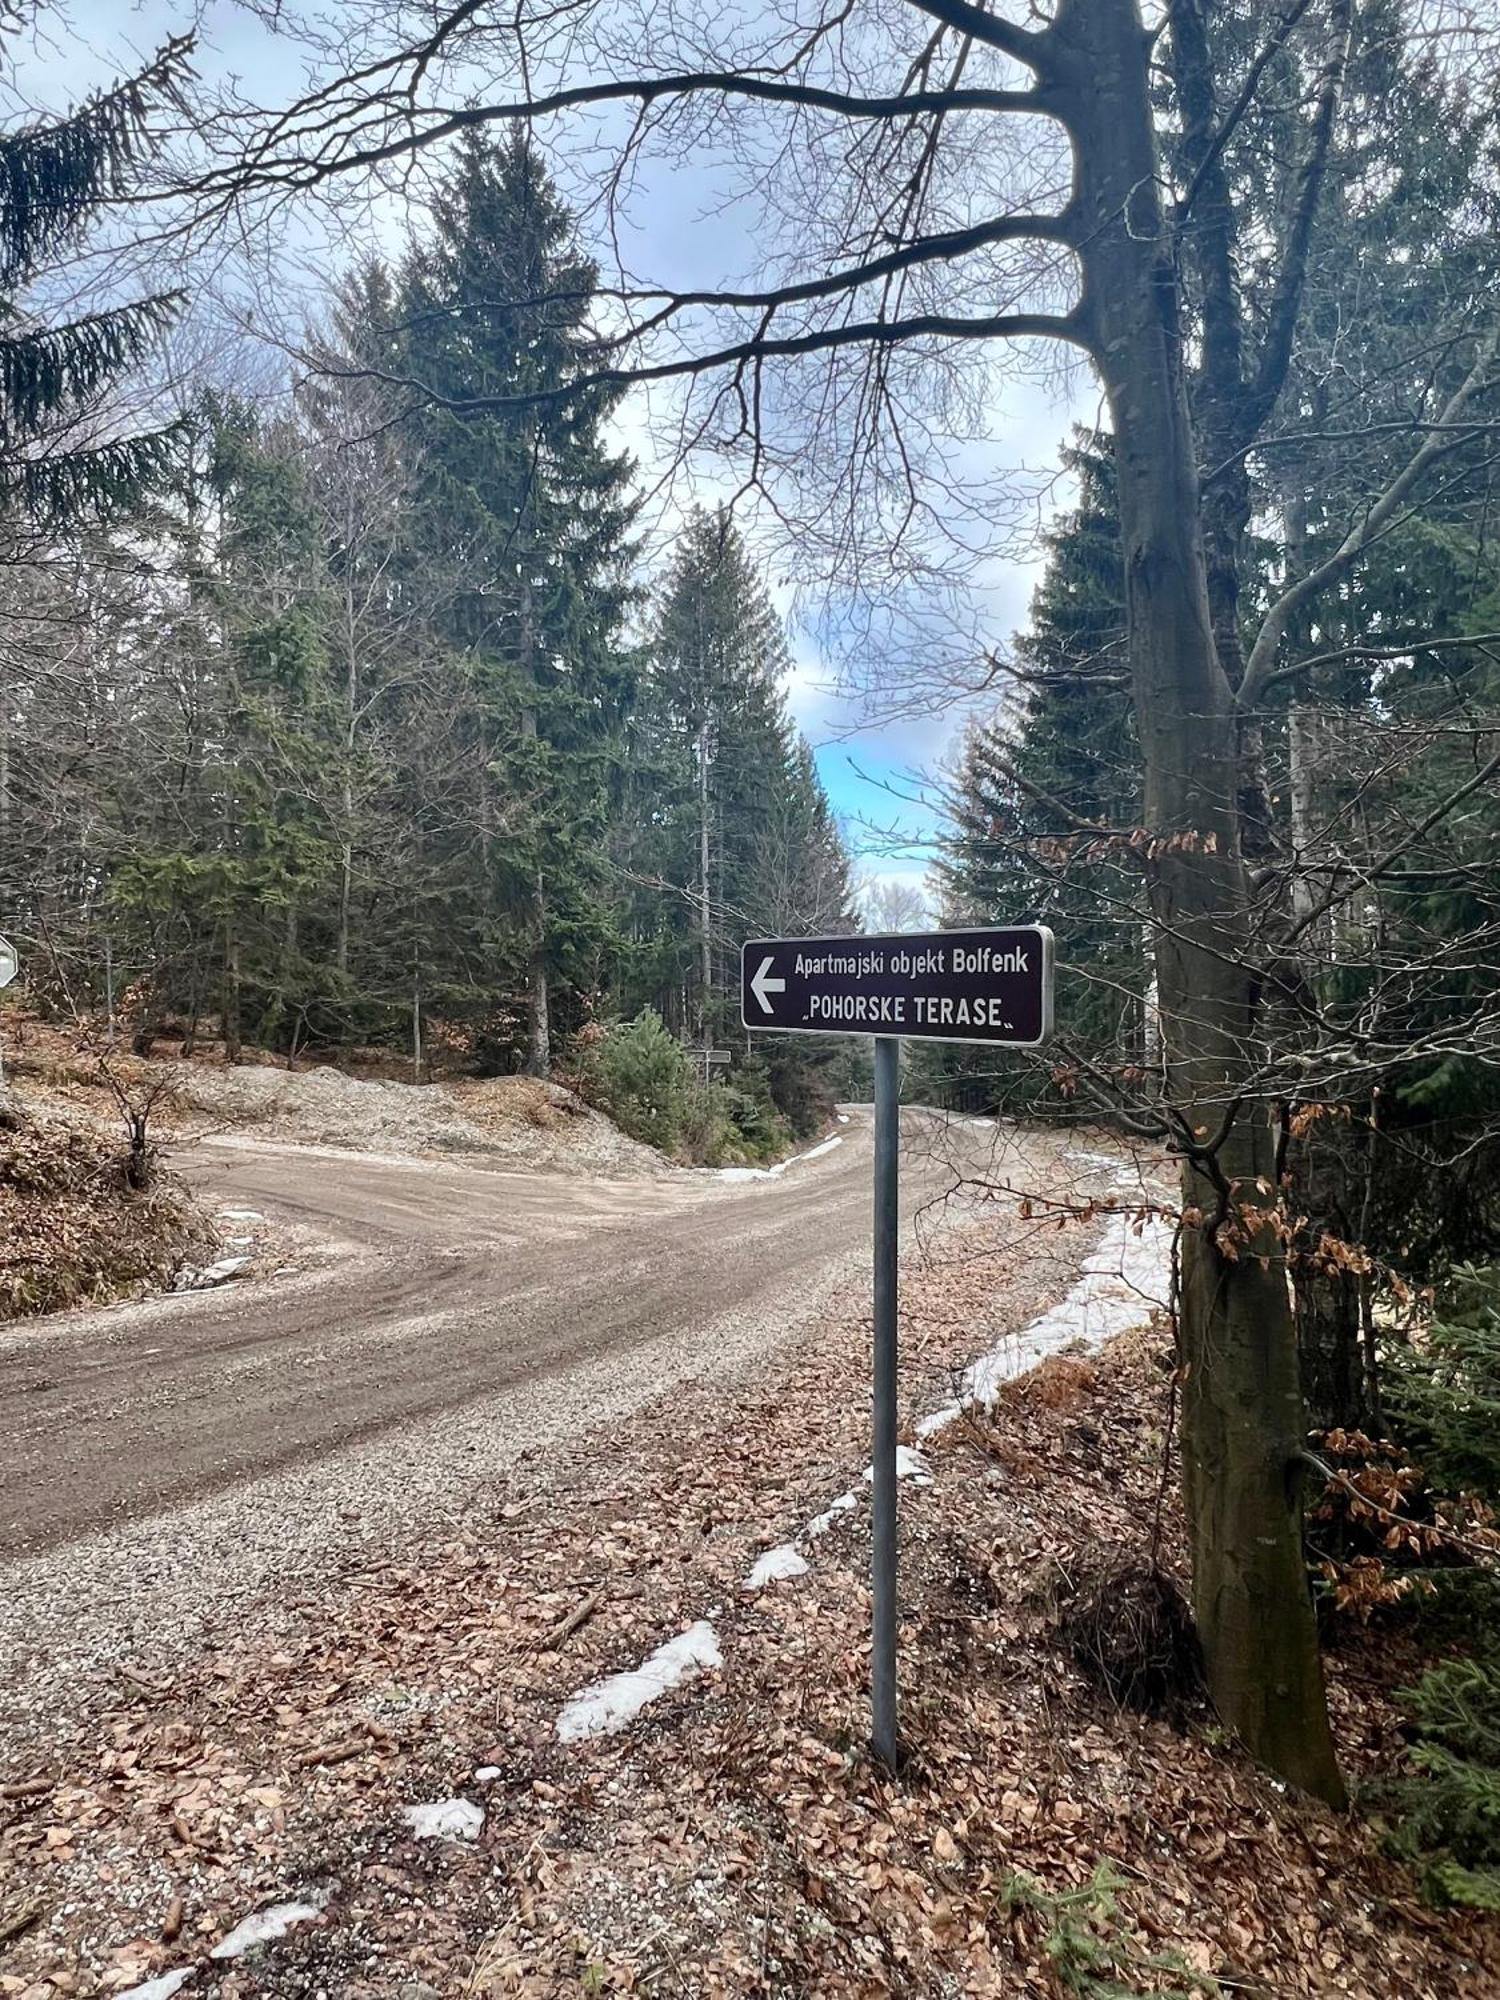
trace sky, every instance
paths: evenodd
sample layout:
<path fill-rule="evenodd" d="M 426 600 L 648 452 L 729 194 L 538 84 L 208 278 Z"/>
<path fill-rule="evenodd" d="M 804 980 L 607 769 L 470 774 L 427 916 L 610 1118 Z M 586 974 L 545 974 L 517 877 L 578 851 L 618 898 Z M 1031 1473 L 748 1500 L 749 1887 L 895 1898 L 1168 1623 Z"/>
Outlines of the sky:
<path fill-rule="evenodd" d="M 772 567 L 772 592 L 789 623 L 793 670 L 786 689 L 791 712 L 813 747 L 822 778 L 854 853 L 856 876 L 921 881 L 941 822 L 932 800 L 932 782 L 956 753 L 969 715 L 992 710 L 993 696 L 970 701 L 939 693 L 915 712 L 895 713 L 858 697 L 847 684 L 848 633 L 837 609 L 800 600 Z M 233 0 L 68 0 L 47 41 L 22 36 L 10 45 L 8 68 L 30 101 L 55 109 L 133 66 L 171 34 L 196 29 L 198 73 L 211 86 L 233 77 L 263 105 L 293 98 L 305 81 L 302 55 Z M 1065 377 L 1057 381 L 1011 380 L 998 384 L 983 437 L 965 451 L 977 479 L 1011 474 L 1025 531 L 1000 530 L 979 575 L 978 630 L 983 647 L 1004 650 L 1024 622 L 1039 568 L 1035 535 L 1067 490 L 1050 477 L 1071 422 L 1094 415 L 1089 385 Z M 675 283 L 711 283 L 742 278 L 755 269 L 747 215 L 711 176 L 663 173 L 637 199 L 631 261 L 640 269 L 668 269 Z M 327 272 L 330 250 L 312 217 L 295 221 L 289 243 L 304 242 L 303 254 L 289 252 L 273 286 L 284 309 L 295 314 L 303 291 L 310 301 Z M 733 489 L 723 466 L 690 464 L 652 517 L 658 532 L 668 535 L 677 510 L 694 500 L 711 503 Z M 644 406 L 632 396 L 620 407 L 621 436 L 649 482 L 661 462 Z M 406 217 L 388 208 L 372 220 L 393 244 L 400 240 Z M 922 651 L 919 627 L 912 635 L 914 654 Z"/>

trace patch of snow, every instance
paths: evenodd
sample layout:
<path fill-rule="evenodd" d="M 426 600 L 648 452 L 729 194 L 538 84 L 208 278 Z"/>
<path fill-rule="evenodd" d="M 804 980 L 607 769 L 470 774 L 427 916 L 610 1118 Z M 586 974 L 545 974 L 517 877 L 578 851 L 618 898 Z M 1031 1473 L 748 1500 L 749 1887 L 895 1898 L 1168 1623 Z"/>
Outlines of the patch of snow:
<path fill-rule="evenodd" d="M 837 1517 L 854 1509 L 858 1503 L 857 1492 L 849 1491 L 835 1499 L 825 1511 L 809 1522 L 804 1532 L 808 1538 L 818 1537 L 828 1532 L 834 1524 Z"/>
<path fill-rule="evenodd" d="M 898 1445 L 896 1449 L 896 1475 L 897 1479 L 908 1478 L 919 1484 L 931 1484 L 933 1477 L 930 1467 L 921 1454 L 911 1447 Z M 867 1467 L 863 1476 L 866 1482 L 873 1483 L 874 1469 L 872 1465 Z"/>
<path fill-rule="evenodd" d="M 827 1154 L 843 1143 L 840 1135 L 835 1134 L 826 1139 L 802 1155 L 782 1164 L 782 1168 L 812 1160 Z"/>
<path fill-rule="evenodd" d="M 759 1590 L 770 1584 L 799 1577 L 807 1573 L 809 1564 L 792 1544 L 784 1544 L 764 1552 L 756 1561 L 746 1579 L 744 1587 L 748 1590 Z"/>
<path fill-rule="evenodd" d="M 1137 1229 L 1129 1214 L 1112 1215 L 1097 1248 L 1081 1264 L 1079 1277 L 1064 1298 L 1021 1331 L 1007 1335 L 994 1349 L 974 1362 L 964 1374 L 961 1400 L 941 1407 L 919 1421 L 914 1432 L 923 1442 L 956 1421 L 968 1405 L 992 1405 L 1001 1387 L 1060 1350 L 1079 1344 L 1095 1347 L 1146 1322 L 1154 1310 L 1167 1308 L 1173 1228 L 1166 1221 L 1150 1217 Z M 787 1545 L 764 1553 L 746 1581 L 751 1590 L 784 1574 L 801 1575 L 808 1567 L 794 1547 Z M 828 1533 L 838 1517 L 857 1507 L 858 1490 L 843 1493 L 805 1526 L 801 1540 L 810 1541 Z M 897 1477 L 932 1484 L 931 1468 L 919 1450 L 903 1445 L 897 1447 Z M 1097 1155 L 1076 1155 L 1119 1169 L 1119 1159 Z M 873 1483 L 873 1465 L 864 1471 L 864 1482 Z M 793 1560 L 798 1567 L 782 1571 L 778 1565 Z"/>
<path fill-rule="evenodd" d="M 779 1178 L 790 1168 L 815 1159 L 826 1154 L 843 1143 L 842 1136 L 835 1134 L 802 1154 L 768 1167 L 732 1167 L 715 1170 L 717 1178 L 728 1181 L 744 1181 Z"/>
<path fill-rule="evenodd" d="M 971 1117 L 966 1121 L 970 1127 L 978 1129 L 993 1129 L 997 1121 L 988 1117 Z"/>
<path fill-rule="evenodd" d="M 589 1686 L 569 1700 L 558 1719 L 555 1732 L 561 1742 L 575 1742 L 597 1734 L 615 1733 L 623 1729 L 645 1706 L 702 1671 L 723 1665 L 715 1629 L 703 1619 L 655 1650 L 640 1668 L 611 1676 Z"/>
<path fill-rule="evenodd" d="M 233 1249 L 241 1249 L 248 1248 L 253 1245 L 254 1240 L 252 1236 L 244 1235 L 225 1238 L 226 1246 Z"/>
<path fill-rule="evenodd" d="M 490 1765 L 483 1765 L 475 1769 L 472 1775 L 475 1782 L 488 1784 L 502 1776 L 501 1767 Z"/>
<path fill-rule="evenodd" d="M 117 1996 L 117 2000 L 170 2000 L 194 1975 L 193 1967 L 171 1971 L 148 1980 Z"/>
<path fill-rule="evenodd" d="M 185 1267 L 179 1272 L 173 1290 L 184 1291 L 211 1288 L 227 1282 L 252 1263 L 251 1256 L 241 1255 L 219 1260 L 202 1268 Z"/>
<path fill-rule="evenodd" d="M 1123 1163 L 1117 1155 L 1105 1155 L 1100 1152 L 1077 1148 L 1069 1148 L 1065 1157 L 1093 1167 L 1113 1169 L 1121 1168 Z"/>
<path fill-rule="evenodd" d="M 296 1926 L 313 1920 L 320 1916 L 327 1900 L 325 1895 L 317 1894 L 304 1901 L 278 1904 L 247 1917 L 210 1950 L 209 1957 L 217 1961 L 231 1960 L 262 1944 L 278 1941 Z"/>
<path fill-rule="evenodd" d="M 221 1208 L 217 1213 L 223 1219 L 234 1221 L 258 1221 L 264 1219 L 261 1212 L 243 1208 Z"/>
<path fill-rule="evenodd" d="M 418 1839 L 475 1840 L 482 1829 L 485 1815 L 482 1807 L 466 1799 L 456 1797 L 404 1807 L 402 1815 Z"/>
<path fill-rule="evenodd" d="M 962 1404 L 953 1403 L 943 1407 L 920 1420 L 915 1428 L 918 1439 L 924 1441 L 931 1436 L 944 1429 L 962 1414 Z"/>
<path fill-rule="evenodd" d="M 840 1113 L 836 1115 L 838 1123 L 845 1125 L 851 1122 L 848 1114 Z"/>
<path fill-rule="evenodd" d="M 989 1407 L 1002 1387 L 1047 1357 L 1077 1343 L 1094 1348 L 1145 1323 L 1153 1311 L 1168 1308 L 1172 1227 L 1166 1220 L 1150 1218 L 1137 1231 L 1128 1215 L 1113 1215 L 1098 1248 L 1083 1263 L 1079 1278 L 1064 1298 L 1022 1331 L 1010 1334 L 966 1371 L 963 1384 L 963 1401 Z"/>

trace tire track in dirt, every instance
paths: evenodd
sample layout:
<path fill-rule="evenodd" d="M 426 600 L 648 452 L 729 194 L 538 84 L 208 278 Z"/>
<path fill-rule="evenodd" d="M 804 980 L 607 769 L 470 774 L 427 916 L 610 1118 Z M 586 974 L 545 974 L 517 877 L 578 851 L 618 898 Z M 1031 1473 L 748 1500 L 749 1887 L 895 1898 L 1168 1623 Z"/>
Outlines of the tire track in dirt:
<path fill-rule="evenodd" d="M 204 1196 L 321 1227 L 335 1250 L 331 1268 L 299 1277 L 35 1322 L 0 1343 L 0 1556 L 24 1556 L 368 1442 L 402 1426 L 567 1375 L 607 1355 L 626 1357 L 818 1276 L 868 1237 L 870 1128 L 856 1115 L 837 1149 L 774 1180 L 734 1182 L 685 1173 L 649 1181 L 609 1181 L 241 1143 L 199 1146 L 178 1164 Z M 911 1149 L 908 1209 L 941 1184 L 926 1133 Z"/>

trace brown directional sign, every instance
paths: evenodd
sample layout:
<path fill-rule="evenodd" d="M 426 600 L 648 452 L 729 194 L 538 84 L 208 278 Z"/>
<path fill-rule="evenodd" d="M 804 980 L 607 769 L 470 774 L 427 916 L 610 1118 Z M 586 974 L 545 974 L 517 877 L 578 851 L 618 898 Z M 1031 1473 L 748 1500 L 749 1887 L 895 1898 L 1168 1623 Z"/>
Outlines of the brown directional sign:
<path fill-rule="evenodd" d="M 918 1039 L 1034 1047 L 1046 1040 L 1052 1027 L 1053 936 L 1044 926 L 885 935 L 754 940 L 744 944 L 742 956 L 742 1021 L 749 1029 L 816 1034 L 869 1034 Z"/>

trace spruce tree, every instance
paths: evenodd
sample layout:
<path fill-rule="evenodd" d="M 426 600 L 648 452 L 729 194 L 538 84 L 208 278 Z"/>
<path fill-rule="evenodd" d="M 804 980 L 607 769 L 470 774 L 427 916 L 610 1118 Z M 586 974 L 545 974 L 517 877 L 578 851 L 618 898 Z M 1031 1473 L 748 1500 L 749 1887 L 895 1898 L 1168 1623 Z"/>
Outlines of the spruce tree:
<path fill-rule="evenodd" d="M 1122 838 L 1140 817 L 1130 706 L 1123 682 L 1124 587 L 1110 441 L 1080 431 L 1064 458 L 1079 483 L 1077 505 L 1049 532 L 1046 567 L 1032 604 L 1030 624 L 1015 643 L 1016 704 L 995 721 L 970 731 L 950 806 L 951 826 L 937 870 L 945 921 L 956 924 L 1047 923 L 1062 941 L 1057 989 L 1058 1044 L 1048 1065 L 1082 1052 L 1105 1073 L 1139 1067 L 1146 1052 L 1149 970 L 1143 946 L 1145 915 L 1140 875 Z M 994 1074 L 1006 1100 L 1037 1100 L 1044 1073 L 1028 1063 L 958 1053 L 943 1058 L 949 1072 Z"/>
<path fill-rule="evenodd" d="M 461 1018 L 472 1012 L 483 973 L 457 920 L 464 907 L 468 842 L 451 803 L 472 796 L 453 737 L 453 712 L 463 704 L 464 669 L 434 627 L 440 599 L 413 532 L 420 450 L 400 419 L 399 395 L 387 380 L 397 342 L 395 290 L 390 270 L 376 259 L 357 268 L 341 282 L 319 350 L 320 367 L 299 392 L 309 494 L 317 516 L 326 567 L 327 643 L 335 745 L 319 791 L 337 853 L 337 879 L 324 975 L 349 1039 L 410 1041 L 414 1068 L 421 1073 L 421 1013 L 435 1004 Z"/>
<path fill-rule="evenodd" d="M 184 110 L 190 42 L 171 41 L 140 74 L 90 98 L 65 117 L 28 122 L 0 135 L 0 505 L 14 536 L 33 523 L 48 533 L 119 506 L 162 468 L 170 444 L 165 429 L 133 434 L 114 427 L 107 406 L 109 393 L 174 318 L 179 301 L 171 292 L 154 294 L 53 323 L 28 308 L 26 295 L 54 259 L 75 249 L 109 202 L 133 189 L 153 145 L 150 128 L 153 113 Z M 11 4 L 3 11 L 16 19 L 36 10 Z"/>
<path fill-rule="evenodd" d="M 524 1061 L 534 1074 L 548 1071 L 560 983 L 567 1027 L 580 1017 L 611 930 L 602 855 L 611 777 L 630 680 L 619 629 L 627 605 L 632 503 L 627 494 L 628 464 L 604 439 L 615 397 L 598 391 L 562 396 L 596 358 L 587 321 L 598 273 L 574 242 L 571 218 L 526 137 L 500 147 L 475 134 L 461 143 L 450 179 L 435 203 L 432 239 L 415 245 L 399 278 L 401 370 L 432 398 L 417 422 L 417 544 L 442 581 L 441 630 L 466 663 L 465 725 L 476 748 L 475 848 L 470 917 L 491 970 L 491 1010 L 497 1021 L 517 985 L 525 992 Z M 502 399 L 498 407 L 475 409 L 476 399 Z"/>
<path fill-rule="evenodd" d="M 626 1012 L 647 1004 L 682 1035 L 729 1043 L 739 1058 L 728 1082 L 742 1127 L 772 1103 L 797 1134 L 815 1127 L 831 1105 L 830 1052 L 789 1038 L 757 1037 L 753 1055 L 738 1034 L 739 946 L 755 934 L 841 932 L 855 928 L 848 859 L 811 753 L 787 711 L 783 685 L 790 665 L 784 628 L 733 518 L 724 509 L 696 512 L 684 526 L 660 594 L 632 737 L 632 793 L 615 840 L 627 891 L 626 923 L 631 945 L 619 986 Z"/>
<path fill-rule="evenodd" d="M 739 942 L 758 931 L 842 929 L 851 921 L 847 863 L 812 761 L 786 712 L 782 685 L 790 667 L 784 628 L 729 513 L 697 511 L 683 529 L 661 597 L 644 697 L 653 721 L 648 736 L 660 784 L 655 846 L 656 873 L 677 891 L 666 917 L 675 945 L 663 970 L 679 992 L 681 1025 L 699 1034 L 719 1034 L 736 1012 Z"/>
<path fill-rule="evenodd" d="M 0 133 L 0 562 L 19 572 L 40 545 L 51 547 L 61 532 L 119 510 L 161 466 L 171 444 L 165 430 L 133 434 L 110 420 L 109 393 L 172 319 L 177 301 L 162 293 L 52 322 L 28 301 L 52 261 L 75 249 L 108 201 L 133 187 L 153 144 L 149 129 L 153 113 L 182 106 L 189 43 L 169 43 L 141 73 L 92 98 L 63 118 L 25 120 Z M 33 662 L 24 616 L 0 644 L 0 897 L 13 928 L 26 933 L 35 917 L 34 880 L 21 864 L 22 808 L 16 781 L 25 753 Z M 24 23 L 37 10 L 25 0 L 7 0 L 0 8 L 0 34 Z M 15 574 L 9 591 L 13 608 L 43 583 L 38 577 Z"/>
<path fill-rule="evenodd" d="M 326 952 L 318 935 L 334 902 L 336 840 L 323 797 L 323 775 L 337 760 L 338 720 L 331 687 L 328 630 L 332 611 L 325 551 L 297 434 L 290 425 L 266 425 L 232 407 L 218 417 L 212 477 L 223 510 L 218 575 L 225 638 L 225 778 L 228 963 L 226 1006 L 236 1026 L 247 1017 L 259 1044 L 296 1050 L 313 1026 L 327 1039 L 335 1023 L 324 1010 Z"/>

